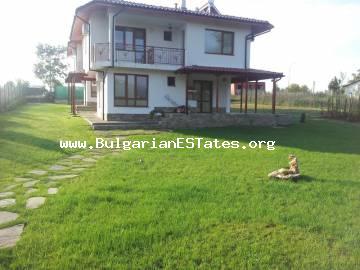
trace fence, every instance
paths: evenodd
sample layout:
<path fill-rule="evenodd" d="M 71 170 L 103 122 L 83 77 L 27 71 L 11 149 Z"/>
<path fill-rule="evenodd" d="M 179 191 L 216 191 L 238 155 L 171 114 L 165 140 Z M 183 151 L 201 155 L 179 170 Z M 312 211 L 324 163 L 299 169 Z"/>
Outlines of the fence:
<path fill-rule="evenodd" d="M 351 97 L 344 95 L 334 95 L 328 98 L 327 109 L 325 113 L 324 114 L 326 117 L 351 121 L 360 121 L 360 95 L 359 97 L 355 97 L 351 96 Z"/>
<path fill-rule="evenodd" d="M 54 92 L 55 98 L 55 102 L 58 103 L 68 103 L 69 99 L 67 86 L 57 86 L 55 89 L 55 94 Z M 82 104 L 84 99 L 84 87 L 76 87 L 75 96 L 76 94 L 76 103 L 78 104 Z"/>
<path fill-rule="evenodd" d="M 14 107 L 24 102 L 23 93 L 23 89 L 22 87 L 18 87 L 12 84 L 6 84 L 4 87 L 0 86 L 0 112 L 3 112 L 9 110 Z"/>

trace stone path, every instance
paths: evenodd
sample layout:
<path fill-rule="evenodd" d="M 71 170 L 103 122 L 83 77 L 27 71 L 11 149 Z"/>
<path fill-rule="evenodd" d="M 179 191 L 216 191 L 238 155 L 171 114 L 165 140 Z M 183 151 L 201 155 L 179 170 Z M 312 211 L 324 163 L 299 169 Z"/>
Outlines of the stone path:
<path fill-rule="evenodd" d="M 14 226 L 3 229 L 0 230 L 0 248 L 6 248 L 15 246 L 17 241 L 19 240 L 24 227 L 24 224 L 19 224 Z"/>
<path fill-rule="evenodd" d="M 26 208 L 29 209 L 34 209 L 38 208 L 45 203 L 46 198 L 44 197 L 32 197 L 28 199 L 26 203 Z"/>
<path fill-rule="evenodd" d="M 75 154 L 57 161 L 54 165 L 48 167 L 48 170 L 38 169 L 34 169 L 23 175 L 14 178 L 14 184 L 10 184 L 2 190 L 0 190 L 0 208 L 5 211 L 0 211 L 0 224 L 5 225 L 11 222 L 15 222 L 20 215 L 6 210 L 10 207 L 16 205 L 16 196 L 20 192 L 27 197 L 26 204 L 22 206 L 29 211 L 34 211 L 45 203 L 47 199 L 46 196 L 55 196 L 59 191 L 59 187 L 63 182 L 63 180 L 73 181 L 83 172 L 94 166 L 102 158 L 109 154 L 121 151 L 118 149 L 109 151 L 105 150 L 90 150 L 81 155 L 79 154 Z M 0 248 L 7 248 L 15 246 L 16 242 L 19 240 L 24 228 L 24 224 L 18 224 L 13 226 L 1 229 L 0 230 Z M 32 193 L 38 193 L 34 196 L 31 196 Z"/>
<path fill-rule="evenodd" d="M 3 224 L 13 221 L 17 219 L 19 215 L 16 213 L 9 212 L 5 211 L 0 211 L 0 225 Z"/>
<path fill-rule="evenodd" d="M 2 199 L 4 200 L 0 200 L 0 208 L 3 208 L 14 205 L 16 204 L 16 200 L 14 199 Z"/>

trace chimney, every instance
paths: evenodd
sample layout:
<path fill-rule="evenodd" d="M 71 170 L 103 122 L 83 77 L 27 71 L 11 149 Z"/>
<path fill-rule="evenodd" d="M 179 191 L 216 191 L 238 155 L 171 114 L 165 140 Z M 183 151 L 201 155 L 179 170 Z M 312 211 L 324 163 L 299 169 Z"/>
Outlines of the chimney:
<path fill-rule="evenodd" d="M 187 9 L 186 6 L 186 0 L 182 0 L 181 4 L 181 8 L 182 10 L 186 10 Z"/>

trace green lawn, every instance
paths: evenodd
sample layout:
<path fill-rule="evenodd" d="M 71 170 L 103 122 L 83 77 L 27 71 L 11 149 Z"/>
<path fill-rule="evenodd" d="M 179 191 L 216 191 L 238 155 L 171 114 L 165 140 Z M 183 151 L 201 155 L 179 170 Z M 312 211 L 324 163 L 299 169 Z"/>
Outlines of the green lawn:
<path fill-rule="evenodd" d="M 288 128 L 227 128 L 192 130 L 161 133 L 156 135 L 139 135 L 131 138 L 149 140 L 153 138 L 168 140 L 186 136 L 196 136 L 224 140 L 238 140 L 246 144 L 251 140 L 277 140 L 276 151 L 227 149 L 201 150 L 180 149 L 176 150 L 131 150 L 117 155 L 109 155 L 98 162 L 95 168 L 83 174 L 78 180 L 65 183 L 57 196 L 50 198 L 42 208 L 26 213 L 25 218 L 27 226 L 19 243 L 13 250 L 0 251 L 0 264 L 5 269 L 250 269 L 360 269 L 360 125 L 320 120 L 311 120 L 304 124 L 297 124 Z M 43 124 L 52 123 L 59 133 L 51 132 L 47 135 L 40 132 L 35 135 L 54 142 L 60 137 L 75 138 L 71 130 L 82 136 L 92 136 L 80 119 L 60 120 L 68 115 L 61 106 L 38 106 L 24 109 L 32 122 L 33 114 L 43 118 Z M 297 183 L 269 181 L 266 176 L 270 171 L 286 165 L 288 153 L 295 153 L 300 161 L 300 168 L 305 177 Z M 55 159 L 61 155 L 54 145 L 50 155 L 43 149 L 28 157 L 29 162 L 1 163 L 7 175 L 11 175 L 11 165 L 20 163 L 19 168 L 28 169 L 32 159 L 45 160 L 50 157 Z M 29 140 L 23 144 L 19 138 L 18 144 L 39 148 Z M 16 149 L 7 146 L 8 156 L 15 156 Z M 13 118 L 21 117 L 17 114 L 7 116 L 7 122 L 16 122 Z M 4 133 L 1 129 L 0 137 L 3 141 Z M 22 123 L 29 124 L 25 117 Z"/>
<path fill-rule="evenodd" d="M 93 140 L 93 133 L 86 122 L 82 119 L 78 117 L 72 117 L 69 112 L 69 107 L 65 105 L 52 105 L 44 104 L 33 106 L 24 106 L 16 110 L 0 114 L 0 162 L 1 166 L 0 175 L 0 186 L 4 179 L 9 179 L 24 172 L 35 167 L 41 168 L 76 150 L 65 150 L 59 149 L 59 141 L 61 138 L 75 140 L 80 139 L 89 140 Z"/>

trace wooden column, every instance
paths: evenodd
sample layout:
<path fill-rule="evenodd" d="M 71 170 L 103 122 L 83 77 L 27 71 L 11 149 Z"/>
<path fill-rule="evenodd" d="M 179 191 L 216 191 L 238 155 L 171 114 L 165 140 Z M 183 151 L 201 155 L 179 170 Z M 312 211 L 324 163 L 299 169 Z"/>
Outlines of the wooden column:
<path fill-rule="evenodd" d="M 245 113 L 247 113 L 248 105 L 248 89 L 249 83 L 248 79 L 246 79 L 245 92 L 245 110 L 244 108 Z"/>
<path fill-rule="evenodd" d="M 217 75 L 216 78 L 216 112 L 219 113 L 219 75 Z"/>
<path fill-rule="evenodd" d="M 257 113 L 257 105 L 258 91 L 258 80 L 256 80 L 255 83 L 255 102 L 254 100 L 255 104 L 255 113 Z"/>
<path fill-rule="evenodd" d="M 189 76 L 187 72 L 186 77 L 186 87 L 185 92 L 186 98 L 185 96 L 186 100 L 185 109 L 185 113 L 188 114 L 188 96 L 189 80 Z"/>
<path fill-rule="evenodd" d="M 243 103 L 243 84 L 244 86 L 243 82 L 241 82 L 240 97 L 240 112 L 244 111 L 243 110 L 243 105 L 242 107 Z"/>
<path fill-rule="evenodd" d="M 273 83 L 272 98 L 272 114 L 275 114 L 276 110 L 276 80 L 277 79 L 273 78 Z"/>

